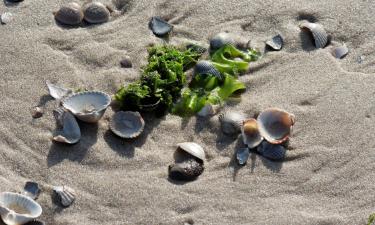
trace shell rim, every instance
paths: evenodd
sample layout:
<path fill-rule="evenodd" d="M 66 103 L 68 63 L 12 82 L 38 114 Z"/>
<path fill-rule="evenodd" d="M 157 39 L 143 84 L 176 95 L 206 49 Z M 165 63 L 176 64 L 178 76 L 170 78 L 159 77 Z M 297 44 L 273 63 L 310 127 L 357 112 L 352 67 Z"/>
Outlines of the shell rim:
<path fill-rule="evenodd" d="M 15 196 L 19 198 L 24 198 L 26 199 L 30 202 L 35 205 L 37 209 L 37 213 L 35 214 L 30 214 L 32 213 L 27 214 L 23 214 L 15 212 L 16 215 L 20 215 L 25 216 L 29 218 L 36 218 L 40 216 L 42 214 L 43 210 L 40 204 L 28 196 L 13 192 L 2 192 L 1 191 L 0 196 L 6 195 L 10 195 Z M 8 207 L 3 206 L 3 207 L 8 208 Z"/>
<path fill-rule="evenodd" d="M 80 115 L 78 116 L 87 115 L 91 115 L 101 111 L 105 109 L 110 105 L 112 100 L 111 97 L 111 96 L 104 92 L 100 91 L 82 91 L 84 92 L 73 93 L 64 98 L 61 102 L 62 106 L 69 111 L 74 115 Z M 75 112 L 73 112 L 72 108 L 68 106 L 67 105 L 69 101 L 73 98 L 77 96 L 83 95 L 87 95 L 85 94 L 99 94 L 105 97 L 106 101 L 107 101 L 106 104 L 105 104 L 94 111 L 89 113 Z"/>
<path fill-rule="evenodd" d="M 110 128 L 113 133 L 122 138 L 124 138 L 129 139 L 138 137 L 143 131 L 145 126 L 145 122 L 143 118 L 139 112 L 137 111 L 119 111 L 114 114 L 111 119 L 109 125 Z M 125 135 L 121 132 L 114 128 L 114 117 L 120 113 L 122 114 L 126 113 L 127 114 L 132 114 L 133 116 L 138 117 L 140 122 L 141 122 L 141 128 L 136 132 L 132 135 Z"/>

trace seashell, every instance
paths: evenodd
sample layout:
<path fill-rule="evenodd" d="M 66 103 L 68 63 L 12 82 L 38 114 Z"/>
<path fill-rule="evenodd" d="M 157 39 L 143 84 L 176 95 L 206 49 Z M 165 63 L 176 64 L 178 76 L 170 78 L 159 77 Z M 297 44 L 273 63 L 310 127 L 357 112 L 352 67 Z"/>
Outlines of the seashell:
<path fill-rule="evenodd" d="M 132 67 L 132 63 L 129 57 L 128 57 L 124 58 L 124 59 L 120 61 L 121 67 L 126 68 L 130 68 Z"/>
<path fill-rule="evenodd" d="M 104 114 L 111 102 L 111 97 L 107 94 L 102 92 L 96 91 L 84 91 L 72 95 L 62 100 L 62 106 L 71 112 L 79 119 L 85 122 L 94 123 L 100 120 Z"/>
<path fill-rule="evenodd" d="M 195 66 L 194 71 L 195 76 L 196 74 L 209 75 L 209 74 L 215 76 L 220 80 L 222 80 L 224 79 L 223 76 L 215 67 L 210 61 L 204 60 L 200 60 Z"/>
<path fill-rule="evenodd" d="M 6 12 L 2 14 L 1 13 L 0 20 L 2 24 L 7 24 L 11 22 L 13 18 L 13 14 L 9 12 Z"/>
<path fill-rule="evenodd" d="M 37 199 L 41 191 L 40 187 L 39 189 L 39 184 L 35 182 L 27 181 L 24 187 L 24 189 L 23 194 L 35 200 L 36 199 Z"/>
<path fill-rule="evenodd" d="M 221 106 L 222 105 L 216 105 L 206 104 L 197 114 L 198 116 L 205 117 L 212 116 L 214 115 L 220 110 Z"/>
<path fill-rule="evenodd" d="M 322 25 L 314 23 L 306 22 L 305 22 L 300 25 L 300 28 L 304 29 L 308 29 L 312 34 L 314 39 L 316 49 L 317 48 L 324 48 L 327 44 L 329 40 L 329 37 L 324 29 Z"/>
<path fill-rule="evenodd" d="M 20 194 L 9 192 L 2 192 L 0 195 L 0 214 L 2 219 L 5 224 L 11 225 L 15 225 L 24 224 L 38 217 L 42 214 L 42 209 L 39 204 L 29 197 Z"/>
<path fill-rule="evenodd" d="M 82 21 L 84 17 L 84 15 L 80 5 L 79 4 L 74 2 L 71 2 L 61 7 L 58 11 L 54 13 L 55 20 L 61 23 L 66 25 L 70 25 L 74 26 L 75 25 L 79 25 Z"/>
<path fill-rule="evenodd" d="M 159 37 L 163 37 L 169 35 L 173 28 L 173 26 L 168 23 L 161 18 L 159 17 L 152 17 L 149 23 L 149 27 L 152 31 L 155 36 Z"/>
<path fill-rule="evenodd" d="M 260 134 L 269 142 L 273 144 L 279 144 L 285 142 L 289 138 L 291 131 L 292 127 L 294 124 L 294 115 L 291 114 L 283 110 L 276 108 L 270 108 L 260 113 L 257 120 Z"/>
<path fill-rule="evenodd" d="M 244 121 L 243 120 L 242 132 L 242 136 L 244 144 L 248 146 L 248 148 L 254 148 L 258 146 L 262 141 L 263 139 L 261 135 L 260 134 L 258 124 L 256 120 L 254 119 L 248 119 Z"/>
<path fill-rule="evenodd" d="M 76 197 L 75 191 L 71 188 L 67 186 L 57 186 L 53 187 L 53 189 L 54 192 L 62 206 L 67 207 L 69 207 L 75 201 Z"/>
<path fill-rule="evenodd" d="M 210 50 L 213 51 L 214 51 L 220 48 L 225 45 L 229 44 L 234 45 L 236 45 L 236 42 L 234 37 L 230 34 L 225 32 L 222 32 L 215 35 L 215 36 L 211 38 L 210 43 Z"/>
<path fill-rule="evenodd" d="M 282 36 L 279 34 L 275 36 L 270 40 L 266 41 L 266 45 L 272 49 L 273 50 L 274 50 L 278 51 L 282 49 L 284 42 Z"/>
<path fill-rule="evenodd" d="M 114 134 L 115 133 L 118 136 L 124 138 L 135 138 L 139 136 L 143 131 L 145 124 L 145 123 L 142 117 L 139 112 L 125 111 L 120 111 L 116 113 L 115 113 L 112 118 L 110 122 L 110 128 Z"/>
<path fill-rule="evenodd" d="M 240 165 L 244 165 L 246 164 L 248 159 L 250 155 L 250 152 L 248 148 L 240 148 L 237 152 L 236 157 L 239 164 Z"/>
<path fill-rule="evenodd" d="M 198 162 L 195 158 L 191 158 L 182 162 L 171 165 L 168 167 L 169 177 L 170 179 L 177 180 L 181 180 L 190 181 L 195 179 L 203 173 L 204 169 L 203 162 Z"/>
<path fill-rule="evenodd" d="M 175 153 L 175 157 L 177 158 L 181 155 L 179 155 L 180 151 L 178 150 L 182 150 L 192 156 L 202 161 L 202 164 L 205 160 L 205 153 L 202 147 L 198 144 L 194 142 L 185 142 L 181 143 L 178 143 L 177 146 L 178 148 Z"/>
<path fill-rule="evenodd" d="M 25 224 L 23 225 L 46 225 L 46 223 L 42 221 L 38 220 L 34 220 Z"/>
<path fill-rule="evenodd" d="M 36 119 L 42 117 L 44 113 L 43 109 L 41 107 L 35 106 L 37 107 L 33 107 L 31 110 L 31 112 L 32 118 Z"/>
<path fill-rule="evenodd" d="M 74 144 L 78 142 L 80 140 L 81 136 L 81 132 L 78 124 L 74 116 L 69 112 L 61 108 L 60 108 L 53 111 L 58 127 L 62 127 L 62 130 L 59 131 L 57 135 L 53 137 L 53 140 L 58 142 L 70 144 Z"/>
<path fill-rule="evenodd" d="M 339 47 L 334 48 L 333 53 L 332 51 L 332 55 L 338 59 L 341 59 L 345 57 L 349 52 L 349 50 L 345 44 Z"/>
<path fill-rule="evenodd" d="M 196 52 L 200 54 L 202 54 L 206 52 L 207 50 L 208 49 L 200 45 L 192 43 L 191 43 L 186 45 L 186 49 L 190 49 L 191 51 Z"/>
<path fill-rule="evenodd" d="M 286 154 L 286 150 L 284 146 L 280 145 L 274 145 L 266 141 L 264 141 L 258 146 L 257 150 L 259 153 L 260 154 L 266 158 L 273 160 L 280 160 L 284 159 Z"/>
<path fill-rule="evenodd" d="M 72 90 L 53 84 L 48 80 L 46 82 L 47 87 L 49 91 L 49 94 L 54 98 L 58 100 L 62 99 L 62 98 L 67 96 L 72 93 Z"/>
<path fill-rule="evenodd" d="M 99 2 L 94 1 L 86 4 L 83 7 L 84 20 L 90 23 L 94 24 L 103 23 L 108 21 L 110 16 L 110 12 L 107 7 L 103 4 Z"/>
<path fill-rule="evenodd" d="M 221 124 L 221 129 L 224 134 L 231 135 L 238 135 L 240 132 L 241 134 L 241 127 L 243 123 L 247 116 L 242 113 L 237 112 L 233 111 L 228 111 L 219 115 L 219 120 Z"/>

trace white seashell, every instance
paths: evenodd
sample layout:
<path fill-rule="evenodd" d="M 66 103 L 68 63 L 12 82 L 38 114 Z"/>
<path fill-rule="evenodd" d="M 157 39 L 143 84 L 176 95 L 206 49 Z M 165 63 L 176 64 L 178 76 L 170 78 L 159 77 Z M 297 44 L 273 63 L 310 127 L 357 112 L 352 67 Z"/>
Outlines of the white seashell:
<path fill-rule="evenodd" d="M 6 12 L 0 15 L 2 16 L 0 17 L 2 25 L 3 24 L 8 24 L 13 18 L 13 14 L 9 12 Z"/>
<path fill-rule="evenodd" d="M 46 84 L 48 89 L 51 96 L 56 99 L 59 100 L 66 96 L 67 96 L 72 93 L 72 90 L 53 84 L 48 80 L 47 79 Z"/>
<path fill-rule="evenodd" d="M 282 49 L 284 42 L 282 36 L 279 34 L 275 36 L 270 40 L 266 41 L 266 45 L 270 47 L 273 51 L 274 50 L 278 51 Z"/>
<path fill-rule="evenodd" d="M 61 108 L 60 108 L 53 111 L 56 121 L 58 126 L 62 128 L 54 138 L 53 136 L 53 140 L 59 142 L 70 144 L 74 144 L 78 142 L 80 140 L 81 136 L 81 132 L 78 124 L 74 116 L 69 112 Z"/>
<path fill-rule="evenodd" d="M 39 204 L 29 197 L 20 194 L 9 192 L 2 192 L 0 195 L 0 214 L 2 219 L 5 224 L 12 225 L 17 225 L 24 224 L 38 217 L 42 214 L 42 209 Z"/>
<path fill-rule="evenodd" d="M 143 131 L 145 124 L 145 123 L 142 117 L 139 112 L 124 111 L 120 111 L 120 112 L 115 113 L 112 118 L 110 123 L 110 127 L 111 131 L 120 137 L 125 138 L 134 138 L 139 136 Z"/>
<path fill-rule="evenodd" d="M 223 133 L 229 135 L 238 135 L 241 131 L 241 127 L 243 123 L 243 122 L 246 118 L 246 116 L 245 114 L 233 111 L 228 111 L 219 115 L 219 120 L 221 124 L 221 128 Z"/>
<path fill-rule="evenodd" d="M 65 108 L 71 112 L 79 119 L 85 122 L 94 123 L 100 120 L 104 114 L 107 108 L 111 102 L 111 97 L 107 94 L 102 92 L 96 91 L 83 91 L 85 92 L 80 92 L 72 95 L 62 100 L 62 104 L 64 108 Z"/>
<path fill-rule="evenodd" d="M 294 115 L 293 115 L 283 110 L 276 108 L 270 108 L 260 113 L 257 120 L 260 134 L 269 142 L 272 144 L 279 144 L 285 142 L 289 137 L 291 132 L 292 126 L 295 124 Z"/>
<path fill-rule="evenodd" d="M 198 116 L 205 117 L 212 116 L 214 115 L 220 110 L 221 106 L 222 105 L 216 105 L 206 104 L 197 114 Z"/>
<path fill-rule="evenodd" d="M 322 25 L 314 23 L 306 22 L 305 22 L 300 25 L 300 28 L 305 28 L 309 30 L 312 34 L 314 39 L 316 49 L 317 48 L 323 48 L 327 45 L 329 38 L 329 37 L 324 29 Z"/>
<path fill-rule="evenodd" d="M 63 24 L 68 25 L 79 25 L 82 21 L 84 16 L 81 7 L 78 3 L 72 2 L 69 3 L 61 7 L 58 11 L 54 13 L 55 20 Z"/>
<path fill-rule="evenodd" d="M 100 2 L 98 2 L 94 1 L 86 4 L 83 6 L 84 20 L 90 23 L 94 24 L 103 23 L 108 21 L 110 16 L 110 12 L 106 6 Z"/>
<path fill-rule="evenodd" d="M 338 59 L 341 59 L 345 57 L 349 52 L 349 50 L 345 44 L 342 44 L 344 45 L 334 48 L 334 49 L 332 53 L 332 55 Z"/>
<path fill-rule="evenodd" d="M 202 147 L 198 144 L 194 142 L 182 142 L 184 143 L 179 143 L 177 144 L 178 148 L 177 150 L 181 149 L 182 150 L 195 157 L 203 161 L 205 160 L 205 153 Z"/>
<path fill-rule="evenodd" d="M 262 141 L 263 139 L 259 131 L 259 129 L 257 121 L 254 119 L 248 119 L 243 122 L 242 131 L 242 136 L 244 144 L 245 144 L 249 147 L 247 148 L 254 148 L 258 146 Z"/>
<path fill-rule="evenodd" d="M 71 188 L 67 186 L 56 186 L 52 188 L 54 192 L 57 196 L 62 206 L 67 207 L 71 205 L 75 201 L 76 197 L 75 191 Z"/>

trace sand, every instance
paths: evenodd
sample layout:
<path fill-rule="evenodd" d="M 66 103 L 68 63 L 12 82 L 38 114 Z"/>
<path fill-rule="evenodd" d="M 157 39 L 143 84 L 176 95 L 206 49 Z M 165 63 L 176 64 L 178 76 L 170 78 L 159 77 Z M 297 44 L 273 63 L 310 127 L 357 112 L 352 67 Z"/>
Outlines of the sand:
<path fill-rule="evenodd" d="M 38 200 L 43 208 L 42 220 L 54 225 L 81 224 L 89 225 L 160 224 L 183 224 L 328 225 L 343 225 L 364 224 L 369 214 L 375 211 L 374 199 L 375 181 L 375 97 L 375 53 L 373 17 L 375 3 L 370 0 L 338 0 L 334 1 L 316 0 L 277 1 L 265 0 L 192 0 L 188 1 L 136 0 L 128 3 L 124 14 L 105 24 L 67 29 L 55 23 L 52 12 L 70 0 L 25 0 L 18 4 L 0 3 L 0 13 L 11 12 L 14 17 L 10 23 L 0 26 L 0 153 L 0 191 L 21 191 L 25 181 L 34 180 L 43 185 L 68 185 L 77 191 L 77 200 L 70 208 L 62 208 L 54 204 L 48 191 L 43 191 Z M 158 119 L 146 114 L 145 134 L 133 141 L 125 141 L 114 136 L 108 129 L 108 121 L 113 112 L 110 108 L 98 125 L 80 123 L 83 139 L 75 146 L 64 146 L 50 142 L 52 133 L 56 127 L 52 112 L 59 104 L 47 95 L 46 80 L 70 87 L 104 91 L 113 94 L 122 85 L 138 79 L 140 67 L 146 63 L 146 46 L 163 41 L 154 36 L 148 28 L 149 17 L 157 15 L 170 19 L 175 27 L 169 43 L 176 44 L 193 41 L 207 45 L 209 38 L 220 31 L 228 31 L 250 39 L 253 46 L 263 48 L 265 40 L 280 32 L 285 39 L 285 46 L 281 52 L 269 52 L 259 61 L 251 64 L 252 70 L 240 78 L 248 87 L 239 104 L 228 104 L 225 108 L 244 112 L 251 116 L 268 107 L 280 107 L 296 115 L 296 123 L 285 162 L 273 162 L 253 154 L 247 165 L 239 169 L 232 157 L 242 141 L 227 137 L 221 133 L 217 116 L 207 119 L 196 118 L 186 119 L 171 115 Z M 167 178 L 167 166 L 172 163 L 176 143 L 193 140 L 204 147 L 207 155 L 206 169 L 197 181 L 186 183 L 170 182 Z M 336 43 L 346 43 L 350 50 L 349 56 L 341 60 L 333 58 L 328 48 L 316 50 L 310 40 L 300 32 L 298 25 L 305 18 L 323 25 Z M 36 105 L 42 105 L 46 112 L 41 119 L 32 119 L 29 109 Z M 133 69 L 122 69 L 119 63 L 126 55 L 132 59 Z"/>

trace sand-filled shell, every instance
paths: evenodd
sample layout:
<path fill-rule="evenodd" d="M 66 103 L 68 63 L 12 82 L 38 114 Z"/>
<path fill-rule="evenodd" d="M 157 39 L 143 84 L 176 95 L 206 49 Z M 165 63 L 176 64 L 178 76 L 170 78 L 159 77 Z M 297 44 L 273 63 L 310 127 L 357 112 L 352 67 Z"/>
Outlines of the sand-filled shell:
<path fill-rule="evenodd" d="M 224 134 L 231 135 L 238 135 L 240 132 L 241 134 L 241 128 L 244 120 L 246 120 L 246 115 L 242 113 L 233 111 L 227 111 L 219 115 L 219 120 L 221 125 L 221 129 Z"/>
<path fill-rule="evenodd" d="M 273 160 L 282 160 L 284 159 L 286 154 L 286 150 L 284 146 L 280 145 L 275 145 L 270 143 L 266 141 L 264 141 L 258 146 L 257 150 L 259 153 L 260 154 L 266 158 Z"/>
<path fill-rule="evenodd" d="M 253 119 L 248 119 L 244 121 L 243 120 L 242 131 L 242 136 L 244 144 L 248 146 L 248 148 L 254 148 L 256 147 L 262 142 L 263 138 L 260 133 L 258 125 L 257 120 Z"/>
<path fill-rule="evenodd" d="M 42 214 L 42 209 L 40 205 L 31 198 L 24 195 L 19 194 L 10 192 L 2 192 L 0 195 L 0 214 L 2 219 L 5 224 L 12 225 L 17 225 L 24 224 L 28 222 L 33 220 L 38 217 Z"/>
<path fill-rule="evenodd" d="M 39 184 L 35 182 L 29 181 L 27 181 L 24 187 L 23 194 L 35 200 L 36 199 L 37 199 L 41 191 L 40 187 L 39 189 Z"/>
<path fill-rule="evenodd" d="M 71 95 L 67 98 L 63 99 L 62 104 L 65 108 L 71 112 L 79 119 L 85 122 L 92 123 L 98 122 L 101 119 L 111 102 L 111 97 L 107 94 L 102 92 L 96 91 L 84 91 Z"/>
<path fill-rule="evenodd" d="M 266 41 L 266 45 L 271 49 L 277 51 L 281 50 L 283 46 L 284 42 L 282 36 L 279 34 L 275 36 L 270 40 Z"/>
<path fill-rule="evenodd" d="M 2 13 L 0 17 L 0 22 L 3 24 L 7 24 L 11 22 L 13 18 L 13 14 L 9 12 L 4 12 L 6 13 Z"/>
<path fill-rule="evenodd" d="M 110 122 L 110 128 L 114 134 L 115 133 L 118 136 L 124 138 L 135 138 L 139 136 L 143 131 L 145 124 L 145 123 L 142 117 L 139 112 L 125 111 L 120 111 L 116 113 L 115 113 L 112 118 Z"/>
<path fill-rule="evenodd" d="M 81 132 L 78 124 L 74 116 L 69 112 L 61 108 L 59 108 L 53 111 L 56 121 L 58 128 L 57 134 L 53 137 L 53 141 L 69 144 L 73 144 L 78 143 L 81 137 Z"/>
<path fill-rule="evenodd" d="M 212 37 L 210 41 L 210 50 L 213 51 L 214 51 L 222 47 L 227 44 L 236 45 L 236 41 L 232 34 L 224 32 L 221 32 Z"/>
<path fill-rule="evenodd" d="M 178 148 L 175 154 L 175 157 L 178 157 L 179 150 L 182 150 L 190 155 L 191 155 L 200 160 L 203 162 L 205 161 L 205 153 L 203 148 L 198 144 L 194 142 L 185 142 L 181 143 L 178 143 L 177 146 Z"/>
<path fill-rule="evenodd" d="M 215 67 L 210 61 L 205 60 L 201 60 L 195 65 L 194 70 L 194 74 L 208 75 L 212 75 L 217 77 L 219 80 L 223 80 L 224 79 L 223 76 Z"/>
<path fill-rule="evenodd" d="M 59 100 L 67 96 L 72 93 L 72 90 L 63 87 L 52 83 L 48 80 L 46 82 L 47 87 L 49 91 L 49 94 L 54 98 L 58 100 Z"/>
<path fill-rule="evenodd" d="M 71 188 L 67 186 L 56 186 L 52 188 L 54 189 L 53 190 L 57 198 L 57 199 L 61 204 L 61 205 L 65 207 L 69 207 L 74 202 L 76 198 L 76 194 L 74 190 Z"/>
<path fill-rule="evenodd" d="M 341 59 L 345 57 L 349 52 L 349 50 L 345 44 L 344 45 L 337 47 L 333 49 L 332 55 L 338 59 Z"/>
<path fill-rule="evenodd" d="M 177 180 L 183 180 L 188 181 L 196 179 L 199 176 L 203 173 L 204 169 L 203 163 L 199 161 L 198 162 L 195 158 L 191 158 L 182 162 L 171 165 L 168 167 L 169 177 L 170 179 Z"/>
<path fill-rule="evenodd" d="M 83 6 L 84 20 L 90 23 L 94 24 L 103 23 L 108 21 L 110 17 L 110 12 L 107 7 L 103 4 L 99 2 L 93 1 L 95 2 L 88 3 Z"/>
<path fill-rule="evenodd" d="M 242 148 L 238 149 L 236 156 L 237 161 L 239 165 L 245 165 L 247 162 L 250 155 L 250 152 L 248 148 Z"/>
<path fill-rule="evenodd" d="M 152 17 L 149 23 L 149 27 L 152 31 L 155 36 L 160 37 L 164 37 L 168 35 L 169 35 L 173 28 L 174 27 L 160 17 Z"/>
<path fill-rule="evenodd" d="M 313 36 L 316 49 L 317 48 L 323 48 L 328 44 L 329 38 L 329 37 L 322 25 L 315 23 L 305 22 L 300 25 L 300 26 L 302 29 L 306 29 L 310 31 Z"/>
<path fill-rule="evenodd" d="M 269 109 L 262 111 L 257 118 L 259 130 L 260 134 L 269 142 L 273 144 L 279 144 L 285 142 L 289 138 L 292 128 L 294 124 L 295 120 L 293 115 L 283 110 L 276 108 L 269 108 Z"/>
<path fill-rule="evenodd" d="M 82 21 L 84 17 L 84 15 L 80 5 L 79 4 L 74 2 L 71 2 L 61 7 L 58 11 L 54 13 L 55 19 L 57 21 L 61 23 L 62 24 L 75 26 L 73 25 L 79 25 Z"/>

